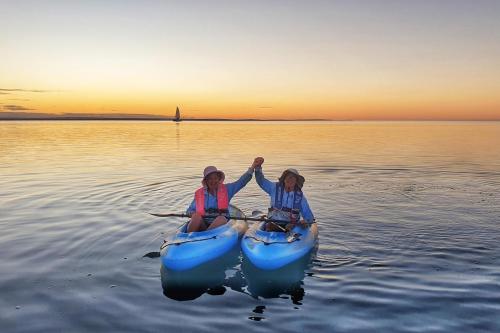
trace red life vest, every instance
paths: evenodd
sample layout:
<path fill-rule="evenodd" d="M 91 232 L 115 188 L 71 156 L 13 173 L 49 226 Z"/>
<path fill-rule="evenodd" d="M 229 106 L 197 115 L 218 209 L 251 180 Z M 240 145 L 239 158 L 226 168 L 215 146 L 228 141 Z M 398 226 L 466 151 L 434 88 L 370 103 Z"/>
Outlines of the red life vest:
<path fill-rule="evenodd" d="M 229 204 L 228 192 L 226 186 L 223 184 L 219 184 L 217 191 L 217 209 L 220 213 L 227 212 Z M 196 212 L 204 217 L 206 215 L 205 206 L 205 194 L 204 196 L 205 188 L 201 187 L 195 192 L 195 196 Z"/>

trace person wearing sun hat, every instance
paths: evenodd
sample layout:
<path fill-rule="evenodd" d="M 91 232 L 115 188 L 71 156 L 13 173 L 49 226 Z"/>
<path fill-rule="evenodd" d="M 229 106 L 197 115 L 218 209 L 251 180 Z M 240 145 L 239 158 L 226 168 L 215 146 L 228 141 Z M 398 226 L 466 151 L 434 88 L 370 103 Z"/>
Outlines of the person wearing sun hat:
<path fill-rule="evenodd" d="M 229 203 L 233 196 L 243 188 L 251 180 L 255 165 L 255 162 L 238 180 L 232 183 L 224 184 L 225 176 L 224 172 L 218 169 L 214 166 L 208 166 L 204 169 L 202 183 L 202 187 L 198 189 L 195 193 L 194 199 L 191 203 L 186 212 L 191 218 L 186 232 L 202 231 L 215 228 L 228 222 L 228 213 Z M 218 214 L 217 218 L 205 218 L 206 214 L 214 215 Z"/>
<path fill-rule="evenodd" d="M 255 171 L 256 180 L 259 186 L 269 195 L 271 200 L 268 217 L 277 220 L 284 221 L 277 224 L 281 227 L 285 227 L 288 231 L 296 224 L 306 227 L 314 222 L 314 216 L 310 208 L 302 189 L 305 179 L 295 168 L 289 168 L 284 170 L 278 182 L 274 183 L 265 178 L 261 168 L 265 160 L 261 157 L 256 157 L 253 164 Z M 267 223 L 265 227 L 267 231 L 282 231 L 275 223 Z"/>

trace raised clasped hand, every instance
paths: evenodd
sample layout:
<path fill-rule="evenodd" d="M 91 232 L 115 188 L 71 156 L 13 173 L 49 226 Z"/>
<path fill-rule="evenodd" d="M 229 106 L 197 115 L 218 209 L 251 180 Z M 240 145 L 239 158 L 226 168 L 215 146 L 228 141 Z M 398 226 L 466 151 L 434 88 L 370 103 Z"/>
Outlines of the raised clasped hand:
<path fill-rule="evenodd" d="M 256 168 L 261 166 L 264 162 L 264 158 L 260 157 L 256 157 L 253 162 L 252 164 L 252 168 Z"/>

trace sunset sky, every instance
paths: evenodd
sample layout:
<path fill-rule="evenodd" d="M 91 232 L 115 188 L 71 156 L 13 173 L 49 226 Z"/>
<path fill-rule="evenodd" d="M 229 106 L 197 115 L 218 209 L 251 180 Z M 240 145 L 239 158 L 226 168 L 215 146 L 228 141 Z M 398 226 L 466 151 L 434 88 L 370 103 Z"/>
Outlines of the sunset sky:
<path fill-rule="evenodd" d="M 148 1 L 26 1 L 0 1 L 0 112 L 89 113 L 138 113 L 173 116 L 177 104 L 185 117 L 260 118 L 317 118 L 337 120 L 352 119 L 500 119 L 500 1 L 403 1 L 272 1 Z"/>

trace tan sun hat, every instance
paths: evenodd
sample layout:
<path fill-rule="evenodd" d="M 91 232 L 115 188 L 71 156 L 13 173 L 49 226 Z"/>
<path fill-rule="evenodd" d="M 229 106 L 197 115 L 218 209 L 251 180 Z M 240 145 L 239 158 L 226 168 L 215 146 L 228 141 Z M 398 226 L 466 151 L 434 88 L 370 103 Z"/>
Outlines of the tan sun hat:
<path fill-rule="evenodd" d="M 209 175 L 213 173 L 217 173 L 219 176 L 221 182 L 223 182 L 225 178 L 225 173 L 220 170 L 219 170 L 214 166 L 208 166 L 204 169 L 203 176 L 202 184 L 205 185 L 206 185 L 206 179 L 208 176 Z"/>
<path fill-rule="evenodd" d="M 305 181 L 305 178 L 301 175 L 299 173 L 296 169 L 292 168 L 289 168 L 284 171 L 279 179 L 279 182 L 283 184 L 286 177 L 290 172 L 292 174 L 296 177 L 297 181 L 297 185 L 301 190 Z"/>

